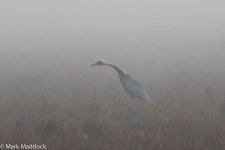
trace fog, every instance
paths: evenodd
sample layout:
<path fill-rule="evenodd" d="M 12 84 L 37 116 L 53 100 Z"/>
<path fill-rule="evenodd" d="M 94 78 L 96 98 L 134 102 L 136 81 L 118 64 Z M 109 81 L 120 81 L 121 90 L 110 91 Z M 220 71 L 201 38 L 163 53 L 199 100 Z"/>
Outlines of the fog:
<path fill-rule="evenodd" d="M 0 117 L 0 141 L 4 143 L 33 143 L 46 144 L 49 149 L 154 149 L 184 149 L 183 144 L 188 149 L 224 149 L 224 131 L 225 99 L 225 0 L 142 0 L 138 1 L 132 0 L 119 0 L 109 1 L 105 0 L 85 1 L 78 0 L 72 1 L 45 1 L 41 0 L 35 1 L 12 1 L 2 0 L 0 4 Z M 152 98 L 152 102 L 148 104 L 143 102 L 133 101 L 121 86 L 117 75 L 111 68 L 101 67 L 90 68 L 89 66 L 100 59 L 106 60 L 120 66 L 143 85 Z"/>
<path fill-rule="evenodd" d="M 1 22 L 0 26 L 1 36 L 1 54 L 6 60 L 15 57 L 21 57 L 26 60 L 31 57 L 38 59 L 38 57 L 48 59 L 53 59 L 57 57 L 75 60 L 77 59 L 84 60 L 103 58 L 111 60 L 118 58 L 125 59 L 149 59 L 155 55 L 164 55 L 167 57 L 177 55 L 198 55 L 200 56 L 218 54 L 224 54 L 225 30 L 225 9 L 224 11 L 225 2 L 221 0 L 213 1 L 208 0 L 206 1 L 200 0 L 180 1 L 176 0 L 168 1 L 163 0 L 157 1 L 109 1 L 97 0 L 99 1 L 70 1 L 66 2 L 54 1 L 1 1 L 0 12 Z"/>

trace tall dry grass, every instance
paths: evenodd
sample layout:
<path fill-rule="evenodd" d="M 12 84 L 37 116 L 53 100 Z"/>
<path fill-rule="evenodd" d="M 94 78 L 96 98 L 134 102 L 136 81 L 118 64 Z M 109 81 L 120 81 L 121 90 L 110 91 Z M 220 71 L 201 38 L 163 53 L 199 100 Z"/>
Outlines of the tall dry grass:
<path fill-rule="evenodd" d="M 179 150 L 221 150 L 225 149 L 225 71 L 222 66 L 218 66 L 207 61 L 202 62 L 191 61 L 179 63 L 140 62 L 142 63 L 135 62 L 131 65 L 124 66 L 130 74 L 136 77 L 151 94 L 153 100 L 150 104 L 140 101 L 132 101 L 122 88 L 115 72 L 106 68 L 88 68 L 88 64 L 77 66 L 73 64 L 56 63 L 15 64 L 5 64 L 0 66 L 1 73 L 0 78 L 0 142 L 5 144 L 7 143 L 16 144 L 25 143 L 46 144 L 49 150 L 61 150 L 65 149 L 70 150 L 74 149 L 83 150 L 87 149 L 96 150 L 102 149 L 107 150 Z M 142 67 L 137 67 L 144 64 L 146 64 Z"/>

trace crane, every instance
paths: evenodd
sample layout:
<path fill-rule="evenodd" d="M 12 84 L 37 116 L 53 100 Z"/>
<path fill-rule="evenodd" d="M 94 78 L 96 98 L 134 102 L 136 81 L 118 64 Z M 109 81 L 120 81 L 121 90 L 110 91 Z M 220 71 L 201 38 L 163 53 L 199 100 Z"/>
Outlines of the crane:
<path fill-rule="evenodd" d="M 148 94 L 145 90 L 141 85 L 141 84 L 134 79 L 130 76 L 128 75 L 126 71 L 125 71 L 121 68 L 113 64 L 105 62 L 105 61 L 100 60 L 93 64 L 89 66 L 92 66 L 90 67 L 97 66 L 107 66 L 111 67 L 118 73 L 120 80 L 121 83 L 123 87 L 126 91 L 131 97 L 134 101 L 137 98 L 144 101 L 148 102 L 152 101 L 151 100 Z"/>

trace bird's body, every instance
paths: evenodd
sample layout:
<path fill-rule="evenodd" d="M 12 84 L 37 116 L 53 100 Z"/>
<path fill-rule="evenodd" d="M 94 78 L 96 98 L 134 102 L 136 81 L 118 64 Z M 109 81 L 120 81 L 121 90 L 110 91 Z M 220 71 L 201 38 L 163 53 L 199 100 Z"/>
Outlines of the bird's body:
<path fill-rule="evenodd" d="M 133 99 L 137 98 L 145 101 L 150 101 L 150 98 L 148 94 L 140 84 L 134 79 L 127 74 L 128 73 L 124 71 L 124 70 L 117 66 L 110 63 L 107 63 L 102 61 L 98 61 L 98 62 L 90 66 L 100 65 L 104 65 L 112 67 L 114 69 L 115 69 L 119 76 L 120 80 L 120 81 L 122 85 L 126 91 L 132 98 Z"/>
<path fill-rule="evenodd" d="M 150 101 L 150 98 L 148 94 L 147 93 L 139 83 L 128 75 L 126 77 L 121 79 L 120 77 L 121 83 L 122 85 L 127 92 L 133 99 L 138 98 L 146 101 Z"/>

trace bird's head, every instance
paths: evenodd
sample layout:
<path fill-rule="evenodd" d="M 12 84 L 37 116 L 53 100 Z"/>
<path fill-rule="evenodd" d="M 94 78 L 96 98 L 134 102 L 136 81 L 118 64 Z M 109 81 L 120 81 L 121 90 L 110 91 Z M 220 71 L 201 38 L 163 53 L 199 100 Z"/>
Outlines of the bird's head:
<path fill-rule="evenodd" d="M 104 65 L 105 64 L 104 61 L 98 60 L 100 61 L 98 61 L 95 63 L 89 66 L 92 67 L 98 65 Z"/>

